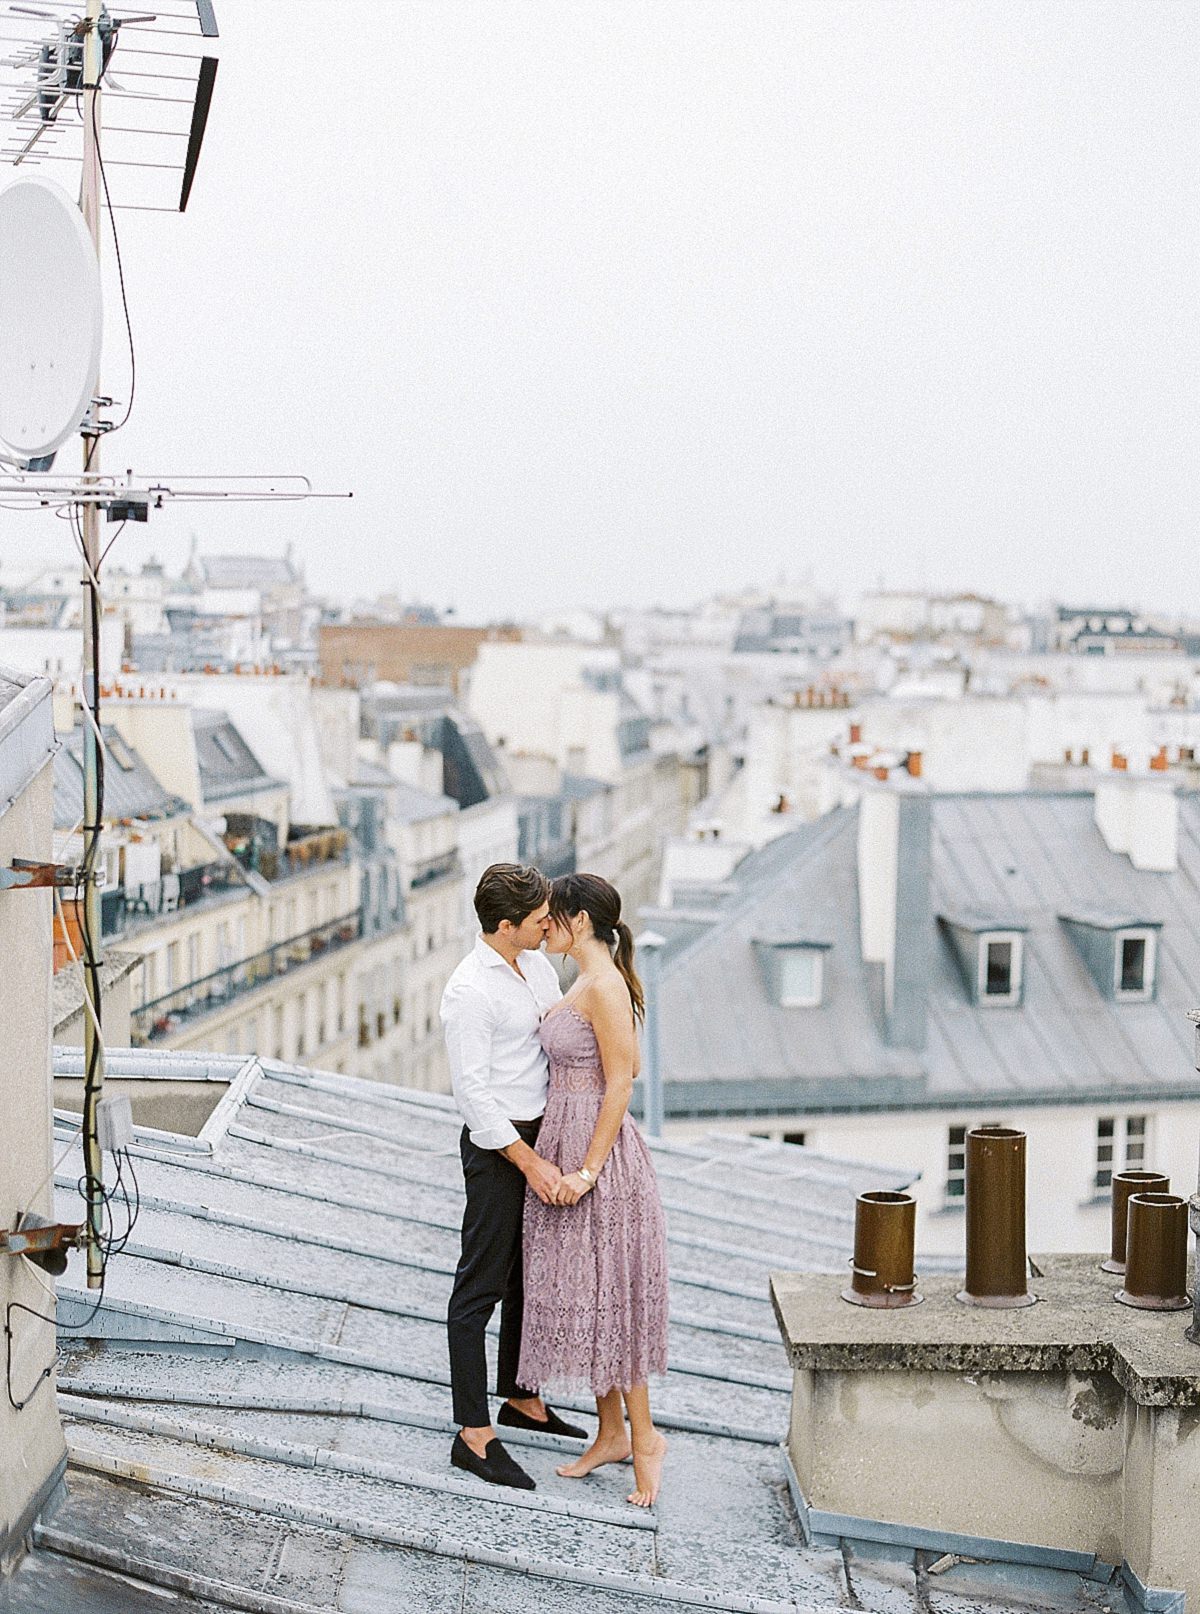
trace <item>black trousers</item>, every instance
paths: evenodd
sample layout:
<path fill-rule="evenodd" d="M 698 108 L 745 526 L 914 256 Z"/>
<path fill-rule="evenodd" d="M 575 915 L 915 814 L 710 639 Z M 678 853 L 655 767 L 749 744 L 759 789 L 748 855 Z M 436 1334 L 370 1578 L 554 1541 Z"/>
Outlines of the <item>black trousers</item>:
<path fill-rule="evenodd" d="M 459 1139 L 466 1193 L 460 1256 L 448 1309 L 447 1322 L 454 1421 L 461 1427 L 485 1428 L 492 1422 L 488 1402 L 485 1332 L 497 1304 L 501 1307 L 496 1393 L 503 1398 L 536 1395 L 537 1389 L 521 1387 L 517 1382 L 523 1315 L 522 1225 L 526 1184 L 523 1173 L 497 1150 L 482 1149 L 473 1144 L 465 1127 Z M 513 1122 L 524 1143 L 535 1144 L 541 1119 Z"/>

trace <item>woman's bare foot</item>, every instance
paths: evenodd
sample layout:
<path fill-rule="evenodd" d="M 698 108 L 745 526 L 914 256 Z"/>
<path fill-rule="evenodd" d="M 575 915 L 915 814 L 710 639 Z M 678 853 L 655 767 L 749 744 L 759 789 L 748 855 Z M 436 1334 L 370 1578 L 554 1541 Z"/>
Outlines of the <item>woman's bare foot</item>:
<path fill-rule="evenodd" d="M 659 1434 L 654 1445 L 645 1449 L 633 1448 L 633 1463 L 636 1483 L 635 1488 L 625 1499 L 635 1506 L 650 1507 L 656 1500 L 660 1489 L 662 1470 L 667 1448 L 666 1438 Z"/>
<path fill-rule="evenodd" d="M 604 1464 L 627 1461 L 630 1456 L 632 1448 L 627 1434 L 613 1436 L 598 1436 L 591 1446 L 574 1462 L 556 1467 L 555 1472 L 561 1477 L 582 1478 Z"/>

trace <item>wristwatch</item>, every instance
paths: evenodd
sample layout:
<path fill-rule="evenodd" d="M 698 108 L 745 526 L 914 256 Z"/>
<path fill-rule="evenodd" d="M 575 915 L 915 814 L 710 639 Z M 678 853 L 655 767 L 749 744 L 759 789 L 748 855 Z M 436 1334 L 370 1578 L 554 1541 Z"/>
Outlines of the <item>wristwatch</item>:
<path fill-rule="evenodd" d="M 594 1185 L 596 1179 L 594 1174 L 585 1166 L 578 1168 L 577 1173 L 589 1186 Z"/>

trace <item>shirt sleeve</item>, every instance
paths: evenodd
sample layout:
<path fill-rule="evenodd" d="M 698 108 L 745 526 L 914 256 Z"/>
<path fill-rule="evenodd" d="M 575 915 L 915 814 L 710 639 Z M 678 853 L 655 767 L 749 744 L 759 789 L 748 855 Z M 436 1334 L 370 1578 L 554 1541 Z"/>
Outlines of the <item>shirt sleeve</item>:
<path fill-rule="evenodd" d="M 493 1009 L 484 996 L 468 987 L 448 987 L 442 998 L 441 1010 L 454 1096 L 468 1129 L 471 1140 L 478 1148 L 500 1150 L 519 1140 L 519 1134 L 494 1097 L 489 1088 L 494 1020 Z"/>

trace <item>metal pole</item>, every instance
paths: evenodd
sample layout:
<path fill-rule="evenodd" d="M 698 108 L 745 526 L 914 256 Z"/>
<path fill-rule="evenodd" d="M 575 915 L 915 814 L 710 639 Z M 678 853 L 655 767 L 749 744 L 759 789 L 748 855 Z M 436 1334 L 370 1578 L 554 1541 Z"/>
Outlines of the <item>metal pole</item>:
<path fill-rule="evenodd" d="M 84 890 L 85 991 L 90 1011 L 84 1013 L 85 1083 L 83 1145 L 85 1168 L 88 1230 L 87 1281 L 91 1290 L 101 1286 L 103 1266 L 101 1254 L 103 1162 L 96 1131 L 96 1109 L 104 1083 L 104 1048 L 96 1032 L 102 1011 L 99 981 L 101 926 L 101 898 L 94 865 L 100 837 L 99 756 L 97 732 L 85 711 L 83 731 L 84 837 L 86 878 Z M 99 28 L 102 0 L 87 0 L 84 22 L 83 57 L 83 161 L 80 205 L 99 260 L 101 253 L 101 179 L 98 143 L 102 46 Z M 98 725 L 99 691 L 92 676 L 98 654 L 99 606 L 93 623 L 93 583 L 99 568 L 99 511 L 95 502 L 86 501 L 80 511 L 85 566 L 83 580 L 83 696 Z M 93 404 L 85 421 L 83 435 L 84 481 L 99 474 L 100 434 Z M 99 395 L 99 376 L 95 378 L 92 397 Z"/>
<path fill-rule="evenodd" d="M 664 1120 L 664 1096 L 659 1034 L 659 1005 L 661 981 L 661 955 L 666 939 L 655 932 L 645 932 L 636 943 L 641 960 L 645 995 L 645 1016 L 643 1042 L 644 1126 L 648 1136 L 658 1138 L 662 1137 Z"/>

